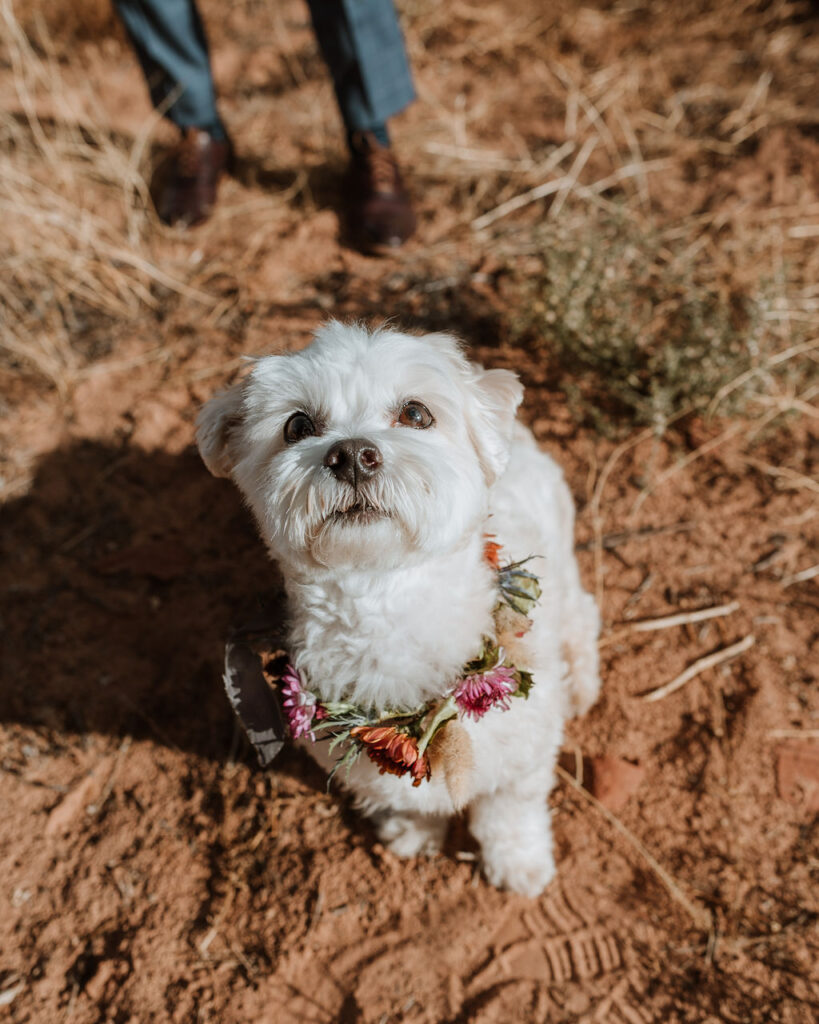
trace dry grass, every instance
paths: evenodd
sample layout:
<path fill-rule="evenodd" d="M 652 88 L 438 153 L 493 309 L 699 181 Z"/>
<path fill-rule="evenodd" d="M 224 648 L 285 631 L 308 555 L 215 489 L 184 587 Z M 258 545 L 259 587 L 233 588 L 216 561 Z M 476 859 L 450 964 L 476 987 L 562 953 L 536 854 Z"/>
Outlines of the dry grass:
<path fill-rule="evenodd" d="M 83 40 L 99 41 L 107 36 L 118 33 L 120 29 L 111 0 L 72 0 L 62 3 L 51 0 L 28 0 L 16 4 L 16 14 L 22 28 L 29 37 L 35 40 L 47 37 L 60 40 L 61 45 L 70 45 Z"/>
<path fill-rule="evenodd" d="M 39 53 L 19 25 L 10 0 L 2 0 L 0 7 L 0 51 L 11 68 L 17 111 L 0 114 L 0 213 L 3 219 L 0 256 L 4 269 L 0 289 L 0 358 L 8 365 L 38 372 L 62 393 L 69 387 L 83 361 L 78 347 L 90 324 L 101 318 L 126 319 L 158 304 L 157 289 L 185 292 L 195 299 L 197 294 L 152 259 L 147 234 L 152 225 L 147 187 L 140 172 L 152 124 L 125 149 L 90 98 L 82 106 L 63 84 L 59 61 L 48 36 L 41 33 Z M 52 112 L 46 117 L 41 112 L 46 106 Z"/>
<path fill-rule="evenodd" d="M 808 6 L 776 3 L 767 8 L 736 0 L 729 19 L 716 18 L 709 6 L 688 0 L 673 17 L 652 15 L 650 5 L 635 3 L 597 10 L 570 3 L 516 5 L 512 14 L 502 5 L 441 7 L 430 0 L 407 0 L 400 5 L 421 101 L 401 123 L 400 144 L 413 155 L 418 188 L 433 214 L 425 226 L 423 250 L 405 255 L 398 284 L 385 277 L 360 305 L 382 308 L 385 294 L 396 314 L 429 322 L 461 313 L 451 297 L 472 291 L 481 262 L 491 260 L 495 294 L 483 293 L 507 340 L 526 346 L 555 370 L 578 410 L 606 431 L 646 423 L 660 429 L 683 408 L 706 408 L 718 414 L 767 412 L 765 403 L 804 414 L 811 406 L 817 351 L 805 345 L 819 323 L 815 234 L 819 215 L 808 150 L 771 195 L 746 189 L 751 200 L 730 193 L 761 142 L 776 132 L 815 129 L 815 97 L 791 66 L 811 63 L 817 41 L 799 19 Z M 76 341 L 89 311 L 120 318 L 156 304 L 158 290 L 182 286 L 152 261 L 146 188 L 140 175 L 150 126 L 128 145 L 114 136 L 100 110 L 61 85 L 60 64 L 73 59 L 77 34 L 104 39 L 118 32 L 106 1 L 25 5 L 23 33 L 9 0 L 3 0 L 2 51 L 13 69 L 19 114 L 2 118 L 0 202 L 10 218 L 2 255 L 12 269 L 4 290 L 3 351 L 7 359 L 36 368 L 61 388 L 77 366 Z M 254 88 L 297 96 L 298 132 L 309 105 L 329 96 L 314 54 L 305 48 L 304 16 L 287 7 L 270 23 L 278 57 L 220 83 L 226 102 L 242 97 L 232 127 L 241 142 L 243 108 L 259 151 L 272 152 L 265 120 L 246 97 Z M 298 219 L 313 201 L 302 180 L 296 192 L 283 192 L 275 218 L 256 225 L 240 260 L 244 280 L 268 257 L 281 222 Z M 222 41 L 248 43 L 233 23 L 250 24 L 258 4 L 235 4 L 226 22 L 217 3 L 203 0 L 202 9 L 217 55 Z M 237 216 L 274 205 L 246 192 L 220 210 L 215 233 Z M 740 59 L 748 39 L 763 31 L 768 42 L 754 65 Z M 636 44 L 625 54 L 612 44 L 630 32 Z M 697 74 L 692 73 L 690 46 L 699 46 Z"/>
<path fill-rule="evenodd" d="M 735 287 L 727 296 L 721 293 L 711 255 L 702 249 L 693 254 L 686 243 L 666 242 L 662 233 L 641 231 L 630 219 L 606 216 L 567 219 L 557 231 L 542 232 L 544 263 L 542 273 L 524 284 L 526 313 L 520 326 L 540 344 L 556 354 L 566 388 L 576 407 L 604 429 L 611 418 L 662 427 L 685 407 L 727 415 L 752 413 L 767 399 L 787 399 L 793 409 L 805 394 L 812 396 L 817 374 L 813 343 L 801 344 L 812 324 L 801 322 L 784 325 L 774 314 L 780 300 L 769 276 L 746 288 Z"/>
<path fill-rule="evenodd" d="M 711 6 L 687 1 L 670 11 L 640 2 L 597 10 L 568 3 L 508 10 L 460 5 L 442 10 L 423 0 L 404 4 L 424 101 L 434 114 L 423 122 L 423 148 L 458 223 L 447 220 L 447 241 L 458 231 L 475 233 L 475 246 L 500 262 L 510 338 L 531 347 L 555 367 L 577 411 L 604 431 L 648 423 L 660 429 L 684 408 L 754 416 L 771 404 L 810 414 L 818 353 L 808 343 L 819 327 L 817 161 L 815 100 L 805 72 L 819 56 L 819 41 L 806 4 L 734 2 L 718 17 Z M 474 87 L 474 77 L 500 59 L 514 72 L 490 97 Z M 464 64 L 462 73 L 435 63 L 440 51 Z M 538 79 L 538 111 L 523 108 L 534 96 L 528 77 Z M 632 34 L 629 52 L 616 49 L 625 32 Z M 747 39 L 760 43 L 748 60 Z M 472 281 L 462 274 L 456 287 L 467 288 Z"/>

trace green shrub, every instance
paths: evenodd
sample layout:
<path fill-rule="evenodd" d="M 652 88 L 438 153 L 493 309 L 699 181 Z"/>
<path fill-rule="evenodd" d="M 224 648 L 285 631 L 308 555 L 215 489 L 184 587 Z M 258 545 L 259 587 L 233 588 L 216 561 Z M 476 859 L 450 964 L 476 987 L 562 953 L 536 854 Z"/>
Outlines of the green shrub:
<path fill-rule="evenodd" d="M 756 367 L 761 369 L 733 392 L 721 411 L 739 412 L 765 380 L 765 360 L 783 345 L 763 316 L 770 303 L 763 287 L 756 296 L 721 289 L 708 259 L 689 241 L 672 252 L 659 234 L 640 230 L 632 219 L 609 214 L 587 215 L 538 229 L 543 268 L 520 283 L 521 301 L 518 329 L 536 346 L 546 348 L 557 361 L 561 381 L 574 406 L 603 429 L 620 420 L 662 426 L 670 417 L 688 407 L 704 408 L 726 384 Z"/>

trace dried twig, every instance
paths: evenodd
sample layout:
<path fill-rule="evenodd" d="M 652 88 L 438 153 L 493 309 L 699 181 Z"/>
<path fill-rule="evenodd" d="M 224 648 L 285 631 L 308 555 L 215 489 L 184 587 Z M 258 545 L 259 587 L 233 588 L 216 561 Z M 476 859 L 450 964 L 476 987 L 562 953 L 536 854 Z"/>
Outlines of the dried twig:
<path fill-rule="evenodd" d="M 604 535 L 601 539 L 602 547 L 606 550 L 612 550 L 622 545 L 636 541 L 648 540 L 655 537 L 683 532 L 689 532 L 696 529 L 697 524 L 693 522 L 683 522 L 656 527 L 648 526 L 633 530 L 619 531 Z M 576 545 L 576 551 L 588 551 L 593 549 L 596 542 L 591 541 Z"/>
<path fill-rule="evenodd" d="M 747 651 L 755 642 L 755 637 L 750 634 L 740 641 L 730 646 L 698 659 L 676 677 L 669 682 L 649 693 L 642 695 L 642 699 L 648 702 L 653 702 L 662 699 L 679 689 L 688 682 L 702 672 L 717 665 L 728 661 Z"/>
<path fill-rule="evenodd" d="M 433 141 L 426 143 L 423 147 L 425 151 L 435 155 L 439 155 L 457 161 L 500 171 L 527 172 L 536 170 L 531 159 L 512 159 L 498 151 L 455 145 Z M 540 169 L 547 173 L 559 162 L 559 158 L 555 163 Z"/>
<path fill-rule="evenodd" d="M 819 481 L 784 466 L 774 466 L 759 460 L 749 457 L 744 457 L 743 460 L 746 464 L 758 469 L 782 482 L 781 486 L 785 489 L 799 489 L 804 488 L 819 493 Z"/>
<path fill-rule="evenodd" d="M 819 409 L 797 396 L 785 395 L 754 395 L 752 401 L 756 404 L 772 407 L 781 412 L 798 412 L 807 417 L 819 420 Z"/>
<path fill-rule="evenodd" d="M 668 616 L 652 619 L 635 621 L 629 625 L 629 631 L 646 632 L 665 629 L 680 625 L 698 622 L 728 615 L 739 609 L 740 605 L 736 600 L 727 604 L 686 612 L 679 613 Z"/>
<path fill-rule="evenodd" d="M 624 165 L 606 177 L 588 186 L 578 189 L 579 194 L 585 192 L 597 195 L 624 181 L 634 177 L 645 178 L 646 172 L 663 169 L 671 165 L 669 160 L 662 158 L 649 161 Z"/>
<path fill-rule="evenodd" d="M 713 415 L 721 401 L 730 394 L 747 382 L 771 368 L 814 350 L 819 346 L 819 339 L 815 338 L 800 344 L 792 346 L 770 357 L 764 365 L 751 368 L 721 387 L 710 401 L 705 416 Z"/>
<path fill-rule="evenodd" d="M 497 220 L 525 206 L 555 193 L 568 181 L 568 175 L 544 183 L 508 200 L 473 220 L 471 225 L 474 231 L 480 230 Z M 550 154 L 550 159 L 543 169 L 543 173 L 548 173 L 556 167 L 564 157 L 570 154 L 575 148 L 574 142 L 567 142 Z"/>
<path fill-rule="evenodd" d="M 598 143 L 598 138 L 594 136 L 587 139 L 575 159 L 548 213 L 550 218 L 555 218 L 562 208 L 567 198 L 578 182 L 579 176 L 588 160 Z"/>
<path fill-rule="evenodd" d="M 808 581 L 819 576 L 819 564 L 817 564 L 785 577 L 780 581 L 783 588 L 789 587 L 795 584 Z"/>
<path fill-rule="evenodd" d="M 599 643 L 600 647 L 607 646 L 624 638 L 635 632 L 647 632 L 661 630 L 681 625 L 699 622 L 728 615 L 740 609 L 740 602 L 734 601 L 731 603 L 653 619 L 639 620 L 629 624 L 624 628 L 608 636 L 602 638 Z"/>
<path fill-rule="evenodd" d="M 631 153 L 634 165 L 640 168 L 637 174 L 637 188 L 639 200 L 644 208 L 648 209 L 650 197 L 647 177 L 643 169 L 645 162 L 638 139 L 630 120 L 625 112 L 618 107 L 614 105 L 613 112 L 623 131 Z"/>
<path fill-rule="evenodd" d="M 624 606 L 624 613 L 627 619 L 631 615 L 636 614 L 633 610 L 647 591 L 650 589 L 655 579 L 654 573 L 648 572 L 634 592 L 629 597 Z"/>

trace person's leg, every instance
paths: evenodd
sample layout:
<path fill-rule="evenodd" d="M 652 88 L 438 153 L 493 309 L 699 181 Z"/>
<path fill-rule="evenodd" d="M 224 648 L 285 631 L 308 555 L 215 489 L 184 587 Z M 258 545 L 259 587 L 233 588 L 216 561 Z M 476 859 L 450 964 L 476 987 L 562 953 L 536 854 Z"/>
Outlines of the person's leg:
<path fill-rule="evenodd" d="M 218 114 L 206 38 L 202 22 L 193 0 L 113 0 L 136 52 L 146 78 L 154 106 L 162 110 L 170 120 L 182 129 L 193 127 L 206 131 L 216 138 L 225 138 L 224 129 Z"/>
<path fill-rule="evenodd" d="M 113 0 L 136 52 L 146 78 L 153 103 L 182 131 L 182 141 L 155 173 L 152 190 L 160 218 L 167 222 L 197 223 L 208 218 L 215 201 L 219 180 L 229 161 L 230 147 L 224 127 L 218 114 L 205 31 L 194 0 Z"/>
<path fill-rule="evenodd" d="M 319 46 L 330 71 L 352 158 L 351 221 L 360 243 L 367 247 L 392 247 L 402 244 L 415 230 L 415 217 L 396 162 L 390 149 L 387 120 L 410 104 L 415 95 L 403 39 L 392 0 L 307 0 Z"/>
<path fill-rule="evenodd" d="M 415 97 L 409 65 L 400 28 L 392 0 L 307 0 L 319 46 L 330 71 L 342 118 L 349 136 L 362 132 L 373 132 L 385 146 L 389 139 L 383 133 L 388 119 L 406 107 Z"/>

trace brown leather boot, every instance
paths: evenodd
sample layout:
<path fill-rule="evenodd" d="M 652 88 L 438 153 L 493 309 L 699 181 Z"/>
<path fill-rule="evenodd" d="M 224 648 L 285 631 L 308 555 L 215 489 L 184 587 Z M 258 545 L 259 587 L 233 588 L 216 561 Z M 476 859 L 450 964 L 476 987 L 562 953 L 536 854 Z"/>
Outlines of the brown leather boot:
<path fill-rule="evenodd" d="M 211 214 L 221 176 L 227 170 L 231 155 L 230 142 L 216 139 L 207 132 L 194 127 L 184 129 L 181 141 L 158 168 L 153 178 L 151 190 L 160 220 L 170 224 L 194 225 L 205 221 Z"/>
<path fill-rule="evenodd" d="M 399 248 L 413 233 L 416 226 L 416 219 L 396 161 L 390 148 L 381 145 L 371 132 L 360 132 L 352 136 L 352 158 L 350 173 L 352 191 L 350 207 L 352 233 L 365 249 Z"/>

